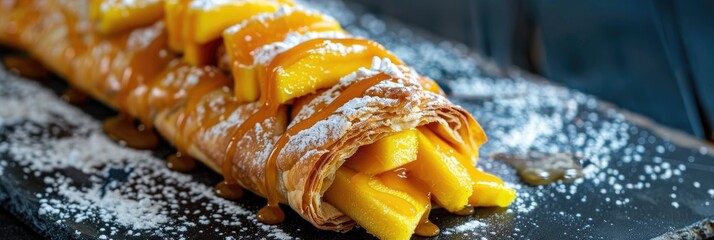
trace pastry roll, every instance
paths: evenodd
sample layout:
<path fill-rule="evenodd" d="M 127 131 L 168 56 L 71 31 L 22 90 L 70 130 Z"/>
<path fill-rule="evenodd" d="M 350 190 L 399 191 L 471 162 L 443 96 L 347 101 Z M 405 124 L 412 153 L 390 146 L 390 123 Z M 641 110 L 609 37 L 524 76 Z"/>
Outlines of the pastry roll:
<path fill-rule="evenodd" d="M 181 153 L 193 157 L 226 177 L 216 190 L 221 195 L 238 198 L 241 187 L 268 199 L 268 204 L 257 215 L 264 223 L 279 224 L 283 216 L 279 203 L 288 206 L 319 229 L 344 232 L 359 224 L 377 237 L 385 239 L 405 239 L 414 234 L 433 237 L 439 229 L 427 220 L 431 208 L 440 207 L 455 214 L 469 214 L 473 206 L 508 206 L 516 194 L 496 177 L 475 168 L 479 147 L 487 141 L 484 131 L 468 112 L 449 101 L 433 81 L 415 72 L 376 42 L 350 36 L 330 17 L 285 1 L 235 0 L 152 1 L 147 7 L 121 5 L 134 3 L 108 0 L 105 8 L 97 8 L 97 1 L 41 1 L 7 1 L 0 6 L 0 42 L 26 51 L 66 79 L 73 87 L 81 90 L 159 133 Z M 121 9 L 128 11 L 126 25 L 113 14 Z M 221 35 L 216 29 L 231 27 Z M 163 4 L 163 11 L 158 11 L 155 4 Z M 244 10 L 236 15 L 230 13 L 237 10 Z"/>

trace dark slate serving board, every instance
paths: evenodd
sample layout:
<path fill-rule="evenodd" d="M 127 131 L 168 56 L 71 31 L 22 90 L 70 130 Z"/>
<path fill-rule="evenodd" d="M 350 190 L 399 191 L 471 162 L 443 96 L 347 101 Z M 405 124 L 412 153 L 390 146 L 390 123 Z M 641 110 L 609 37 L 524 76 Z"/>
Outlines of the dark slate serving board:
<path fill-rule="evenodd" d="M 443 228 L 439 239 L 486 238 L 555 238 L 638 239 L 655 237 L 714 215 L 714 149 L 688 137 L 665 129 L 589 96 L 513 70 L 498 69 L 461 45 L 441 40 L 390 20 L 384 21 L 354 5 L 332 0 L 315 6 L 340 19 L 352 33 L 372 38 L 384 44 L 422 73 L 436 79 L 449 93 L 453 101 L 472 112 L 491 138 L 483 148 L 479 167 L 502 177 L 517 190 L 519 197 L 510 208 L 480 208 L 472 217 L 453 216 L 439 209 L 432 212 L 432 220 Z M 3 70 L 0 74 L 0 198 L 4 207 L 43 235 L 57 239 L 187 238 L 192 239 L 244 238 L 363 239 L 370 236 L 360 229 L 344 234 L 316 230 L 292 211 L 287 211 L 287 221 L 277 226 L 261 225 L 252 215 L 265 201 L 250 193 L 238 202 L 224 201 L 213 194 L 210 188 L 222 178 L 203 166 L 188 175 L 167 170 L 161 159 L 174 151 L 167 144 L 154 151 L 137 151 L 114 144 L 104 136 L 99 127 L 100 120 L 112 115 L 112 111 L 95 102 L 72 106 L 61 101 L 57 95 L 67 86 L 59 80 L 34 81 L 19 78 Z M 489 158 L 493 153 L 514 152 L 522 153 L 533 150 L 554 153 L 572 153 L 580 156 L 587 176 L 573 183 L 558 183 L 543 187 L 531 187 L 520 182 L 514 170 L 507 165 Z"/>

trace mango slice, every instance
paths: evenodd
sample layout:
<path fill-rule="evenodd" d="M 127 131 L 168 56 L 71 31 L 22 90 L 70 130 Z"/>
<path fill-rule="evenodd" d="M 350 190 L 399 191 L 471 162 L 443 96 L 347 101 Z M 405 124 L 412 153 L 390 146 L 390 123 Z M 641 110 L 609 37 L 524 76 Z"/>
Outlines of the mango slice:
<path fill-rule="evenodd" d="M 347 160 L 344 165 L 361 173 L 373 175 L 392 170 L 416 160 L 418 147 L 418 132 L 415 128 L 394 134 L 383 138 L 369 145 L 363 146 L 358 149 L 356 153 Z"/>
<path fill-rule="evenodd" d="M 350 217 L 370 233 L 381 239 L 409 239 L 412 235 L 422 216 L 430 206 L 428 197 L 424 194 L 410 194 L 410 192 L 419 192 L 407 184 L 395 184 L 407 188 L 411 188 L 408 192 L 392 189 L 376 178 L 356 172 L 346 167 L 343 167 L 337 170 L 333 183 L 324 194 L 325 200 Z M 389 179 L 390 184 L 402 180 L 396 179 Z"/>
<path fill-rule="evenodd" d="M 223 31 L 232 25 L 239 23 L 248 19 L 255 15 L 262 13 L 273 12 L 280 8 L 287 1 L 249 0 L 237 0 L 233 1 L 217 0 L 194 0 L 190 1 L 174 0 L 169 0 L 165 5 L 167 16 L 167 26 L 171 36 L 170 38 L 172 49 L 176 50 L 179 49 L 186 53 L 185 59 L 193 65 L 203 65 L 210 64 L 215 61 L 215 42 L 220 38 Z"/>
<path fill-rule="evenodd" d="M 104 34 L 111 34 L 138 27 L 149 25 L 157 21 L 162 18 L 164 13 L 163 0 L 126 1 L 124 0 L 94 0 L 90 2 L 90 17 L 98 23 L 98 30 Z"/>
<path fill-rule="evenodd" d="M 506 186 L 502 180 L 498 177 L 475 168 L 469 168 L 469 173 L 473 181 L 473 194 L 469 198 L 469 203 L 475 207 L 508 207 L 516 198 L 515 190 L 512 189 Z"/>
<path fill-rule="evenodd" d="M 322 32 L 325 31 L 342 31 L 341 24 L 331 17 L 314 11 L 290 7 L 283 7 L 275 13 L 267 14 L 261 14 L 250 19 L 240 24 L 232 26 L 223 32 L 223 36 L 231 62 L 240 65 L 248 66 L 253 64 L 253 57 L 250 53 L 260 47 L 268 44 L 281 41 L 290 33 Z"/>
<path fill-rule="evenodd" d="M 205 43 L 211 41 L 220 37 L 223 31 L 232 25 L 240 23 L 255 15 L 262 13 L 273 12 L 279 9 L 282 5 L 280 1 L 260 0 L 237 0 L 233 1 L 217 0 L 194 0 L 188 7 L 184 24 L 188 29 L 187 33 L 191 33 L 183 36 L 195 43 Z"/>
<path fill-rule="evenodd" d="M 176 52 L 183 52 L 183 40 L 181 28 L 184 25 L 182 20 L 188 6 L 191 0 L 165 0 L 164 8 L 165 16 L 165 21 L 169 37 L 169 45 L 170 49 Z"/>
<path fill-rule="evenodd" d="M 283 7 L 275 13 L 269 14 L 262 14 L 254 17 L 242 23 L 225 30 L 223 34 L 224 42 L 233 74 L 235 82 L 234 86 L 237 97 L 242 101 L 247 102 L 252 102 L 258 99 L 260 92 L 256 79 L 251 70 L 254 60 L 252 55 L 256 49 L 268 44 L 282 41 L 289 33 L 298 33 L 332 31 L 342 31 L 340 24 L 335 19 L 317 12 L 310 11 L 288 7 Z"/>
<path fill-rule="evenodd" d="M 419 129 L 423 135 L 427 137 L 433 145 L 435 145 L 440 154 L 449 158 L 458 159 L 467 171 L 472 183 L 473 192 L 468 201 L 473 207 L 489 207 L 493 206 L 502 207 L 507 207 L 515 199 L 516 195 L 514 190 L 506 186 L 502 180 L 496 176 L 484 172 L 474 167 L 469 158 L 462 154 L 449 143 L 442 138 L 429 128 L 421 127 Z M 446 131 L 438 127 L 437 130 Z"/>
<path fill-rule="evenodd" d="M 337 172 L 333 183 L 324 195 L 325 200 L 352 218 L 370 233 L 382 239 L 409 239 L 431 208 L 431 199 L 450 212 L 458 212 L 470 204 L 476 207 L 492 206 L 505 207 L 512 203 L 516 196 L 514 190 L 506 186 L 502 180 L 495 176 L 476 169 L 469 159 L 427 126 L 423 126 L 416 129 L 406 130 L 383 138 L 369 145 L 360 147 L 354 155 L 349 158 Z M 307 101 L 300 98 L 296 102 Z"/>
<path fill-rule="evenodd" d="M 329 87 L 337 83 L 341 77 L 353 72 L 362 67 L 366 68 L 370 67 L 373 57 L 388 58 L 393 62 L 400 64 L 401 61 L 376 42 L 364 39 L 313 39 L 304 42 L 277 56 L 271 61 L 270 66 L 266 68 L 264 75 L 258 77 L 264 81 L 274 81 L 275 87 L 271 89 L 274 93 L 279 103 L 284 103 L 292 99 L 315 92 L 319 89 Z"/>
<path fill-rule="evenodd" d="M 218 58 L 217 56 L 217 52 L 222 42 L 219 40 L 212 41 L 204 44 L 189 44 L 184 47 L 184 54 L 183 58 L 190 64 L 194 66 L 217 65 Z"/>
<path fill-rule="evenodd" d="M 452 148 L 427 128 L 422 127 L 418 133 L 419 146 L 417 160 L 404 166 L 410 175 L 417 178 L 426 185 L 428 191 L 432 193 L 439 205 L 451 212 L 456 212 L 463 209 L 468 203 L 468 199 L 473 194 L 472 182 L 467 170 Z"/>

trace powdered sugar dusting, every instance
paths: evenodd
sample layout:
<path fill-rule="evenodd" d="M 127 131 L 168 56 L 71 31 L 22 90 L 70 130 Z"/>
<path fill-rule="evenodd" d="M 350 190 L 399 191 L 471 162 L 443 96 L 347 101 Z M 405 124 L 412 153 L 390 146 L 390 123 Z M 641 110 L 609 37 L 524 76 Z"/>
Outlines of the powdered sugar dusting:
<path fill-rule="evenodd" d="M 518 190 L 518 197 L 513 205 L 503 212 L 480 214 L 476 218 L 486 226 L 468 221 L 435 221 L 451 233 L 464 225 L 474 225 L 475 231 L 467 230 L 454 237 L 539 238 L 540 229 L 555 227 L 564 234 L 561 238 L 583 238 L 587 237 L 622 238 L 628 235 L 605 235 L 624 230 L 642 235 L 628 236 L 632 238 L 650 238 L 654 234 L 686 221 L 696 214 L 714 214 L 710 206 L 714 198 L 714 186 L 706 178 L 695 178 L 711 168 L 701 168 L 710 160 L 711 148 L 699 145 L 692 151 L 656 134 L 649 130 L 632 124 L 620 111 L 603 104 L 593 97 L 557 86 L 530 82 L 531 77 L 509 72 L 505 75 L 493 74 L 494 66 L 478 55 L 470 52 L 464 45 L 434 38 L 424 38 L 422 34 L 398 24 L 381 21 L 376 15 L 360 13 L 359 8 L 347 7 L 343 1 L 314 1 L 314 6 L 337 17 L 352 34 L 377 40 L 416 69 L 449 88 L 455 102 L 462 105 L 478 119 L 488 133 L 490 141 L 483 147 L 479 167 L 503 177 L 508 185 Z M 550 152 L 569 152 L 584 156 L 584 169 L 586 177 L 571 184 L 559 183 L 545 187 L 533 187 L 521 184 L 511 168 L 487 157 L 493 152 L 532 150 Z M 0 112 L 0 127 L 22 124 L 20 131 L 26 133 L 61 132 L 62 128 L 22 123 L 26 121 L 47 123 L 42 119 L 56 119 L 57 112 L 70 111 L 59 116 L 73 116 L 71 123 L 78 123 L 88 118 L 76 115 L 77 110 L 69 107 L 65 109 L 41 103 L 27 102 L 22 98 L 8 96 L 32 96 L 39 99 L 44 97 L 32 87 L 13 87 L 11 92 L 7 81 L 0 80 L 1 105 Z M 159 230 L 121 230 L 124 235 L 150 234 L 161 236 L 181 236 L 176 231 L 197 229 L 196 225 L 202 226 L 202 231 L 231 231 L 226 217 L 217 220 L 205 211 L 214 211 L 216 205 L 204 205 L 196 219 L 188 218 L 168 221 L 187 221 L 187 227 L 167 226 Z M 285 232 L 270 226 L 253 224 L 254 219 L 247 215 L 236 235 L 243 238 L 282 237 Z M 145 198 L 130 198 L 139 210 L 153 216 L 165 216 L 163 212 L 156 213 L 139 203 Z M 0 175 L 7 176 L 12 173 L 13 163 L 3 159 L 0 163 Z M 62 208 L 57 211 L 48 208 L 46 217 L 73 216 Z M 87 120 L 88 124 L 80 124 L 72 133 L 87 136 L 86 128 L 95 122 Z M 110 239 L 115 230 L 108 227 L 95 236 Z M 0 144 L 0 154 L 11 147 L 18 147 L 19 143 L 8 143 L 3 140 Z M 34 151 L 49 144 L 44 142 L 22 145 Z M 225 202 L 226 212 L 240 212 L 240 206 Z M 664 196 L 664 205 L 658 205 L 647 196 Z M 33 178 L 37 171 L 28 167 L 24 179 Z M 644 212 L 648 216 L 636 220 L 629 217 Z M 98 179 L 107 176 L 104 171 L 96 170 Z M 257 235 L 245 234 L 251 229 L 258 229 Z M 696 192 L 683 187 L 698 185 Z M 149 156 L 141 162 L 157 162 Z M 33 154 L 24 154 L 26 164 Z M 53 160 L 61 163 L 74 157 Z M 215 228 L 214 221 L 225 225 Z M 47 201 L 64 202 L 64 198 Z M 327 232 L 317 232 L 314 236 L 321 236 Z M 83 187 L 87 194 L 93 189 Z M 677 214 L 662 215 L 676 210 Z M 332 94 L 325 94 L 326 98 L 334 98 Z M 54 177 L 46 180 L 51 182 L 58 178 Z M 223 2 L 206 0 L 197 2 Z M 118 165 L 111 169 L 123 169 Z M 89 168 L 80 171 L 96 171 Z M 198 193 L 187 190 L 193 196 Z M 30 133 L 22 138 L 30 138 Z M 39 172 L 41 176 L 49 173 Z"/>
<path fill-rule="evenodd" d="M 374 76 L 380 73 L 384 73 L 391 76 L 395 78 L 401 78 L 399 79 L 406 77 L 402 69 L 401 69 L 388 58 L 381 58 L 374 56 L 371 64 L 369 69 L 364 68 L 360 68 L 356 71 L 341 78 L 340 80 L 340 84 L 350 84 L 358 80 L 359 80 Z"/>
<path fill-rule="evenodd" d="M 455 227 L 449 228 L 444 230 L 443 233 L 447 235 L 466 232 L 473 232 L 478 230 L 479 228 L 483 228 L 487 226 L 487 224 L 481 221 L 477 220 L 474 219 L 462 224 Z"/>
<path fill-rule="evenodd" d="M 239 4 L 249 2 L 253 0 L 194 0 L 190 3 L 189 7 L 195 9 L 209 10 L 213 8 L 220 7 L 221 5 L 232 4 Z M 276 2 L 277 1 L 269 0 L 272 2 Z"/>
<path fill-rule="evenodd" d="M 331 31 L 327 31 L 325 32 L 308 32 L 303 34 L 297 33 L 289 33 L 283 41 L 269 44 L 263 46 L 255 50 L 253 54 L 254 58 L 254 65 L 264 65 L 271 61 L 274 57 L 283 52 L 301 43 L 312 39 L 323 38 L 346 38 L 350 36 L 343 32 Z"/>
<path fill-rule="evenodd" d="M 319 48 L 309 50 L 310 53 L 325 54 L 331 53 L 339 55 L 344 56 L 351 53 L 357 53 L 362 52 L 367 49 L 365 46 L 359 45 L 350 46 L 346 46 L 340 43 L 334 43 L 328 40 L 325 43 L 325 45 Z"/>
<path fill-rule="evenodd" d="M 266 226 L 257 222 L 253 216 L 253 211 L 249 211 L 240 206 L 216 196 L 211 185 L 199 182 L 191 176 L 168 169 L 163 161 L 152 156 L 151 152 L 129 149 L 118 145 L 103 134 L 99 123 L 75 108 L 68 105 L 47 90 L 27 80 L 21 80 L 0 69 L 0 100 L 4 107 L 0 108 L 0 129 L 4 129 L 0 143 L 0 152 L 9 158 L 0 159 L 0 171 L 4 176 L 7 165 L 20 167 L 26 178 L 39 178 L 46 186 L 34 194 L 40 206 L 35 211 L 39 216 L 63 225 L 83 224 L 89 222 L 96 222 L 105 227 L 98 230 L 97 235 L 108 239 L 118 236 L 181 238 L 203 231 L 208 227 L 220 229 L 219 235 L 237 237 L 240 232 L 258 230 L 265 237 L 286 239 L 293 238 L 277 226 Z M 92 233 L 79 228 L 79 235 Z"/>
<path fill-rule="evenodd" d="M 246 20 L 239 24 L 234 25 L 226 29 L 223 33 L 229 34 L 233 34 L 239 31 L 245 27 L 249 22 L 257 21 L 263 23 L 273 19 L 277 19 L 286 16 L 288 16 L 295 12 L 300 12 L 304 13 L 308 15 L 319 15 L 327 19 L 332 19 L 332 17 L 325 15 L 318 11 L 311 9 L 305 8 L 301 6 L 288 6 L 284 5 L 279 8 L 278 11 L 270 13 L 264 13 L 256 15 L 247 20 Z"/>
<path fill-rule="evenodd" d="M 159 21 L 152 25 L 152 26 L 133 31 L 130 34 L 127 43 L 127 49 L 145 49 L 161 35 L 165 30 L 165 25 L 163 21 Z"/>
<path fill-rule="evenodd" d="M 326 119 L 316 122 L 314 125 L 297 133 L 295 136 L 291 137 L 283 151 L 292 152 L 300 152 L 305 149 L 309 149 L 313 146 L 322 146 L 326 144 L 328 140 L 333 140 L 343 136 L 351 124 L 345 117 L 337 115 L 332 115 Z"/>
<path fill-rule="evenodd" d="M 100 9 L 102 12 L 106 12 L 110 10 L 114 10 L 119 9 L 123 15 L 128 15 L 131 8 L 132 9 L 138 9 L 143 8 L 150 5 L 162 3 L 158 0 L 114 0 L 112 1 L 102 1 L 100 5 Z"/>
<path fill-rule="evenodd" d="M 315 112 L 314 107 L 319 103 L 329 103 L 339 96 L 341 91 L 346 87 L 358 81 L 363 80 L 381 73 L 385 73 L 395 78 L 395 79 L 383 81 L 367 90 L 390 87 L 395 88 L 400 88 L 407 87 L 399 82 L 408 81 L 416 82 L 412 79 L 415 73 L 411 72 L 408 77 L 405 71 L 413 71 L 412 69 L 406 68 L 401 68 L 392 63 L 388 58 L 381 59 L 374 56 L 370 69 L 364 68 L 360 68 L 356 71 L 341 78 L 337 84 L 331 87 L 311 101 L 311 103 L 303 107 L 290 124 L 289 127 L 301 121 L 310 116 Z M 385 101 L 390 99 L 373 97 L 371 98 L 359 98 L 351 100 L 355 104 L 362 100 L 360 104 L 365 105 L 364 100 L 380 100 L 371 103 L 381 103 L 386 106 Z M 359 105 L 352 107 L 346 104 L 340 108 L 342 111 L 357 111 Z M 364 112 L 370 109 L 364 109 L 360 112 Z"/>

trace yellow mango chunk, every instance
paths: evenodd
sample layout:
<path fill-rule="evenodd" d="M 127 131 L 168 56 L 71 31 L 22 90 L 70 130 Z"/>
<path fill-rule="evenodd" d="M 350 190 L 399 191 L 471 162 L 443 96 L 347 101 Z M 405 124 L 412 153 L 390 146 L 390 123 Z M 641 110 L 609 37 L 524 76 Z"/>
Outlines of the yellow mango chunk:
<path fill-rule="evenodd" d="M 163 0 L 126 1 L 124 0 L 94 0 L 90 2 L 90 17 L 97 22 L 99 31 L 104 34 L 110 34 L 143 26 L 149 25 L 161 19 L 164 14 Z"/>
<path fill-rule="evenodd" d="M 253 64 L 253 57 L 250 53 L 260 47 L 272 43 L 282 41 L 290 33 L 322 32 L 327 31 L 342 31 L 340 24 L 333 18 L 317 12 L 303 10 L 299 8 L 284 7 L 275 13 L 256 16 L 237 25 L 232 26 L 224 31 L 223 35 L 230 61 L 235 64 L 248 66 Z"/>
<path fill-rule="evenodd" d="M 187 61 L 186 62 L 194 66 L 217 65 L 218 58 L 217 56 L 217 52 L 222 42 L 220 40 L 216 40 L 203 44 L 189 44 L 184 47 L 184 54 L 183 58 Z"/>
<path fill-rule="evenodd" d="M 277 12 L 270 15 L 262 15 L 256 16 L 238 25 L 235 25 L 224 31 L 223 36 L 227 54 L 231 65 L 230 67 L 234 77 L 234 86 L 237 98 L 243 102 L 251 102 L 257 100 L 260 94 L 260 89 L 252 69 L 254 61 L 253 54 L 256 49 L 268 44 L 281 41 L 291 33 L 321 32 L 328 31 L 342 31 L 340 24 L 335 19 L 317 12 L 308 11 L 287 7 L 283 7 Z"/>
<path fill-rule="evenodd" d="M 284 103 L 292 99 L 316 92 L 318 89 L 330 87 L 337 83 L 339 79 L 363 67 L 369 68 L 374 57 L 387 58 L 400 65 L 401 61 L 376 42 L 364 39 L 313 39 L 302 43 L 285 52 L 281 53 L 272 60 L 265 76 L 264 81 L 274 81 L 275 87 L 268 91 L 273 91 L 279 103 Z M 269 71 L 274 68 L 277 71 Z"/>
<path fill-rule="evenodd" d="M 285 1 L 253 0 L 237 0 L 233 1 L 217 0 L 193 0 L 188 2 L 178 1 L 171 1 L 164 5 L 168 14 L 167 20 L 172 22 L 167 24 L 168 30 L 173 36 L 171 45 L 172 49 L 177 48 L 181 48 L 186 53 L 185 57 L 186 61 L 193 65 L 204 65 L 213 63 L 216 59 L 215 54 L 215 47 L 208 47 L 204 45 L 213 43 L 220 38 L 223 31 L 232 25 L 243 22 L 255 15 L 262 13 L 274 12 L 281 7 Z"/>
<path fill-rule="evenodd" d="M 234 80 L 234 91 L 236 100 L 245 103 L 252 102 L 258 100 L 261 94 L 258 73 L 263 69 L 260 66 L 256 67 L 248 66 L 250 67 L 241 67 L 233 68 L 232 73 Z"/>
<path fill-rule="evenodd" d="M 516 197 L 515 190 L 512 189 L 506 186 L 502 180 L 496 176 L 482 171 L 475 168 L 469 168 L 469 173 L 474 183 L 473 188 L 473 195 L 469 197 L 469 203 L 475 207 L 490 207 L 494 206 L 499 207 L 506 207 L 510 205 Z"/>
<path fill-rule="evenodd" d="M 351 218 L 370 233 L 381 239 L 409 239 L 412 235 L 422 216 L 430 205 L 428 197 L 424 194 L 408 194 L 412 192 L 419 192 L 415 188 L 408 192 L 392 189 L 376 178 L 342 167 L 337 170 L 333 183 L 324 194 L 324 199 Z M 406 184 L 397 184 L 405 188 L 413 188 Z M 393 179 L 390 179 L 390 183 L 394 183 Z"/>
<path fill-rule="evenodd" d="M 463 209 L 468 203 L 468 199 L 473 194 L 472 182 L 467 170 L 461 162 L 453 149 L 444 142 L 435 134 L 426 128 L 421 127 L 418 132 L 419 149 L 418 150 L 417 160 L 404 166 L 410 175 L 415 177 L 425 184 L 428 189 L 439 204 L 441 206 L 451 212 L 456 212 Z"/>
<path fill-rule="evenodd" d="M 361 146 L 354 155 L 353 155 L 346 161 L 345 166 L 365 174 L 372 175 L 381 173 L 398 168 L 417 159 L 418 139 L 418 130 L 411 129 L 387 136 L 369 145 Z"/>
<path fill-rule="evenodd" d="M 262 13 L 273 12 L 279 9 L 282 4 L 278 1 L 262 0 L 237 0 L 233 1 L 217 0 L 193 0 L 187 8 L 184 24 L 187 30 L 188 35 L 183 36 L 195 43 L 206 43 L 221 37 L 222 32 L 232 25 L 240 23 L 250 18 L 255 15 Z"/>
<path fill-rule="evenodd" d="M 183 25 L 183 17 L 190 2 L 190 0 L 165 0 L 164 8 L 165 16 L 165 21 L 169 37 L 169 45 L 170 49 L 176 52 L 183 52 L 183 40 L 181 28 Z"/>
<path fill-rule="evenodd" d="M 473 192 L 468 201 L 473 207 L 488 207 L 492 206 L 505 207 L 509 205 L 515 199 L 516 195 L 514 190 L 506 186 L 501 179 L 493 175 L 484 172 L 475 168 L 469 158 L 464 155 L 456 149 L 449 143 L 442 138 L 429 128 L 421 127 L 418 129 L 430 140 L 433 145 L 437 146 L 442 155 L 459 160 L 467 171 L 473 186 Z M 435 128 L 440 132 L 447 131 L 442 128 Z"/>
<path fill-rule="evenodd" d="M 104 1 L 102 0 L 96 0 L 94 1 L 90 1 L 89 5 L 90 15 L 89 15 L 91 20 L 95 20 L 95 21 L 99 19 L 101 12 L 101 6 Z"/>

